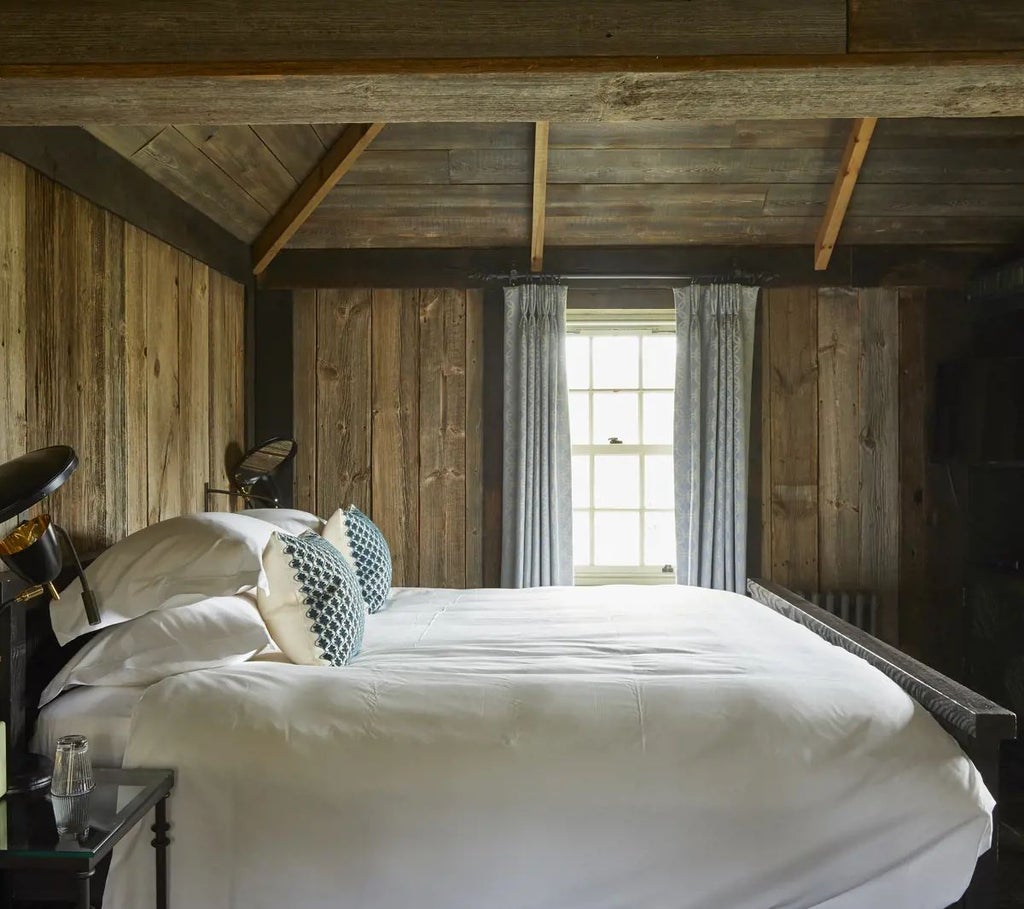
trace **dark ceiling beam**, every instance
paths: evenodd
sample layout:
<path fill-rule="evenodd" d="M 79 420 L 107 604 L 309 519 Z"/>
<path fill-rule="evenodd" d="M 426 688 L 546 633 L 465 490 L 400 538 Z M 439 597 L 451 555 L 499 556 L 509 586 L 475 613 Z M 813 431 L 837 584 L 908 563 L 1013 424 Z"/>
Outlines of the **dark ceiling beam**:
<path fill-rule="evenodd" d="M 15 125 L 101 123 L 259 123 L 407 121 L 587 121 L 855 117 L 867 110 L 880 117 L 1024 115 L 1024 51 L 997 52 L 822 54 L 667 57 L 562 57 L 328 60 L 323 62 L 227 62 L 62 64 L 0 63 L 0 122 Z"/>
<path fill-rule="evenodd" d="M 816 271 L 804 246 L 758 247 L 673 246 L 669 247 L 546 247 L 545 274 L 565 276 L 622 275 L 622 285 L 669 286 L 671 281 L 650 277 L 687 274 L 706 279 L 749 281 L 765 286 L 891 286 L 908 285 L 961 287 L 976 270 L 998 259 L 1004 250 L 992 247 L 876 246 L 838 247 L 826 271 Z M 478 287 L 496 283 L 513 271 L 525 280 L 530 274 L 530 251 L 517 247 L 504 248 L 283 250 L 261 277 L 261 287 L 283 289 L 350 287 Z M 615 287 L 615 280 L 578 281 L 572 286 Z"/>
<path fill-rule="evenodd" d="M 357 123 L 348 125 L 257 237 L 253 245 L 253 273 L 259 275 L 301 227 L 324 198 L 351 168 L 384 127 L 385 123 Z"/>
<path fill-rule="evenodd" d="M 0 128 L 0 150 L 92 202 L 241 283 L 251 279 L 250 251 L 247 245 L 110 148 L 82 129 L 72 127 Z"/>
<path fill-rule="evenodd" d="M 498 0 L 368 0 L 286 3 L 275 0 L 244 0 L 245 15 L 238 15 L 239 0 L 176 0 L 172 3 L 140 3 L 136 0 L 48 0 L 41 3 L 5 2 L 4 28 L 0 35 L 0 59 L 19 62 L 46 61 L 297 60 L 534 55 L 598 54 L 602 55 L 706 53 L 827 53 L 847 50 L 847 0 L 688 0 L 684 15 L 666 15 L 666 0 L 590 0 L 575 4 L 557 0 L 530 0 L 526 3 Z"/>

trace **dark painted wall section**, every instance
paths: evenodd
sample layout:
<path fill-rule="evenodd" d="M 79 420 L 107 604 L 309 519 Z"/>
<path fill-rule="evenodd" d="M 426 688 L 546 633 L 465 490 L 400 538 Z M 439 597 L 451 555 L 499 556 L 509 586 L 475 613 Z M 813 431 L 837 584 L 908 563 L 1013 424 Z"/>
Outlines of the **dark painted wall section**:
<path fill-rule="evenodd" d="M 255 295 L 254 310 L 254 409 L 254 438 L 258 441 L 275 436 L 294 437 L 293 400 L 293 360 L 292 295 L 290 291 L 266 291 L 258 290 Z M 282 507 L 291 507 L 293 502 L 293 464 L 287 464 L 275 479 L 279 492 Z"/>

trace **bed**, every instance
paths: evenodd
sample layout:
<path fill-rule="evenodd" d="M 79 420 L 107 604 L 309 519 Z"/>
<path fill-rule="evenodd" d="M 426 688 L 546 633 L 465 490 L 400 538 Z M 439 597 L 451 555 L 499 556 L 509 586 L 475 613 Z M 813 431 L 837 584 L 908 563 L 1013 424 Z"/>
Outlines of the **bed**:
<path fill-rule="evenodd" d="M 995 907 L 993 838 L 998 742 L 1014 733 L 1012 715 L 772 584 L 754 581 L 748 597 L 693 588 L 555 588 L 527 591 L 395 590 L 387 609 L 369 618 L 362 653 L 343 671 L 262 661 L 178 675 L 142 689 L 73 689 L 46 707 L 35 726 L 36 746 L 44 752 L 60 732 L 91 730 L 109 761 L 176 768 L 178 784 L 170 805 L 175 837 L 171 866 L 172 904 L 209 909 L 249 906 L 467 907 L 561 909 L 621 907 L 943 907 L 963 897 L 965 907 Z M 107 909 L 147 904 L 153 885 L 148 839 L 141 833 L 117 852 L 104 900 Z"/>

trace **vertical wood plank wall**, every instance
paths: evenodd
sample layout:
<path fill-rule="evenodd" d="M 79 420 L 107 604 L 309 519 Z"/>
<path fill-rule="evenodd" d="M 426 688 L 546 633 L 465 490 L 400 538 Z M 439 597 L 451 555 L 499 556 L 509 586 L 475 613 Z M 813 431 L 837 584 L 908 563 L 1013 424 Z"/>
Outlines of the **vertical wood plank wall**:
<path fill-rule="evenodd" d="M 438 289 L 398 290 L 308 290 L 294 294 L 295 433 L 299 446 L 295 469 L 295 506 L 327 516 L 338 508 L 353 504 L 367 512 L 381 528 L 392 550 L 395 585 L 470 587 L 482 584 L 482 525 L 481 444 L 482 406 L 482 295 L 476 291 Z"/>
<path fill-rule="evenodd" d="M 764 290 L 759 307 L 760 456 L 753 472 L 751 521 L 760 513 L 761 552 L 750 553 L 750 570 L 800 590 L 865 589 L 880 594 L 880 633 L 921 657 L 954 672 L 956 653 L 943 653 L 937 629 L 953 627 L 960 604 L 953 584 L 934 581 L 950 573 L 942 563 L 955 546 L 935 547 L 936 527 L 957 524 L 946 518 L 945 487 L 927 461 L 928 394 L 938 351 L 930 327 L 937 304 L 957 313 L 964 307 L 955 300 L 937 301 L 926 289 L 783 288 Z M 485 389 L 482 380 L 483 302 L 479 293 L 449 290 L 374 290 L 299 291 L 294 294 L 294 415 L 299 450 L 295 467 L 295 506 L 325 515 L 351 502 L 368 511 L 387 536 L 394 556 L 396 584 L 470 586 L 481 584 L 483 400 L 500 409 L 500 389 Z"/>
<path fill-rule="evenodd" d="M 47 507 L 71 531 L 84 551 L 96 551 L 153 521 L 203 507 L 203 482 L 224 483 L 224 450 L 244 442 L 243 287 L 6 156 L 0 157 L 0 461 L 48 444 L 71 444 L 80 458 L 77 472 Z"/>
<path fill-rule="evenodd" d="M 879 594 L 879 633 L 890 642 L 914 633 L 912 616 L 901 615 L 901 590 L 908 595 L 921 571 L 918 564 L 925 528 L 913 491 L 923 482 L 925 457 L 924 389 L 929 381 L 916 337 L 923 324 L 925 291 L 918 289 L 783 288 L 766 290 L 762 296 L 762 343 L 761 558 L 762 570 L 779 583 L 801 591 L 864 590 Z"/>

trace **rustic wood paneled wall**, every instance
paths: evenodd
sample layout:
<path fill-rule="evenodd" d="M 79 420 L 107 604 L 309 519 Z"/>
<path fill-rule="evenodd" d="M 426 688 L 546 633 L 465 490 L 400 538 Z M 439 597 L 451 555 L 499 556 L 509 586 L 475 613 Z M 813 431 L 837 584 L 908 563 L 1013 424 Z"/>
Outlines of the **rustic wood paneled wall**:
<path fill-rule="evenodd" d="M 49 508 L 87 551 L 98 549 L 153 521 L 203 507 L 203 482 L 225 483 L 224 454 L 229 445 L 240 445 L 244 438 L 243 287 L 5 155 L 0 155 L 0 444 L 0 459 L 49 444 L 72 444 L 81 464 L 73 479 L 53 497 Z"/>
<path fill-rule="evenodd" d="M 801 591 L 871 590 L 880 597 L 879 631 L 888 641 L 915 634 L 913 616 L 902 616 L 901 592 L 910 603 L 921 587 L 926 530 L 920 491 L 925 481 L 926 389 L 930 380 L 918 341 L 926 318 L 925 291 L 918 289 L 789 288 L 765 290 L 761 300 L 761 570 L 774 580 Z"/>
<path fill-rule="evenodd" d="M 432 289 L 380 290 L 308 290 L 295 294 L 293 357 L 295 430 L 299 448 L 295 471 L 295 505 L 325 516 L 350 503 L 366 511 L 381 528 L 391 547 L 396 585 L 464 587 L 482 584 L 482 295 L 477 291 Z"/>
<path fill-rule="evenodd" d="M 899 623 L 901 647 L 941 671 L 962 679 L 965 637 L 964 631 L 963 588 L 968 579 L 970 488 L 967 466 L 961 462 L 934 458 L 931 451 L 932 419 L 937 407 L 935 375 L 938 364 L 973 353 L 975 320 L 982 314 L 980 309 L 966 304 L 962 291 L 915 288 L 900 293 L 900 532 Z"/>

